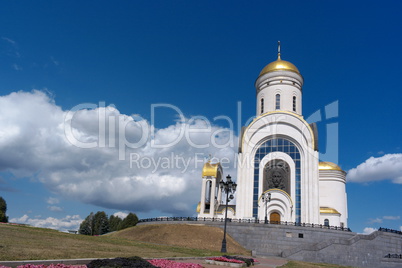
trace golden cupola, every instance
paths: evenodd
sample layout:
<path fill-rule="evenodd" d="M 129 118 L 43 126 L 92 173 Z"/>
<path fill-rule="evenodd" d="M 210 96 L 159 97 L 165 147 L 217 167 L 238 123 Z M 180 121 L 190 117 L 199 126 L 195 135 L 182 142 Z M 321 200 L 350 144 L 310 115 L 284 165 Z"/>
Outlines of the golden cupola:
<path fill-rule="evenodd" d="M 331 170 L 342 171 L 342 170 L 337 164 L 330 162 L 319 162 L 319 170 Z"/>
<path fill-rule="evenodd" d="M 300 73 L 297 67 L 293 64 L 287 61 L 282 60 L 280 57 L 280 52 L 278 55 L 278 59 L 275 61 L 270 63 L 263 68 L 259 75 L 260 76 L 261 76 L 267 73 L 275 71 L 290 71 L 300 74 Z"/>
<path fill-rule="evenodd" d="M 278 56 L 277 60 L 270 63 L 263 68 L 259 75 L 260 76 L 261 76 L 267 73 L 277 71 L 289 71 L 294 72 L 300 75 L 300 73 L 297 67 L 293 64 L 287 61 L 282 60 L 280 56 L 281 55 L 280 50 L 280 42 L 278 42 Z"/>

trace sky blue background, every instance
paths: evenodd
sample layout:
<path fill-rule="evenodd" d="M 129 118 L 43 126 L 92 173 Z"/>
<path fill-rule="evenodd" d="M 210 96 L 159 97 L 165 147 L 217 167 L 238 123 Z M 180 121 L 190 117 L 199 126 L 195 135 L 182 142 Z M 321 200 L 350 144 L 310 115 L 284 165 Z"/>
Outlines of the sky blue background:
<path fill-rule="evenodd" d="M 357 166 L 372 156 L 377 157 L 391 153 L 401 153 L 402 25 L 402 2 L 398 1 L 4 1 L 0 5 L 0 95 L 6 95 L 14 91 L 38 89 L 45 90 L 54 97 L 56 104 L 67 110 L 81 103 L 98 103 L 103 100 L 107 105 L 114 104 L 123 114 L 138 114 L 150 120 L 150 105 L 154 103 L 168 103 L 178 106 L 187 116 L 202 115 L 210 119 L 219 115 L 226 115 L 237 121 L 237 101 L 242 103 L 242 124 L 255 114 L 255 81 L 263 66 L 276 59 L 277 41 L 282 43 L 282 59 L 290 61 L 298 67 L 305 80 L 303 88 L 303 113 L 306 117 L 337 100 L 339 104 L 338 117 L 320 123 L 320 147 L 325 149 L 326 123 L 339 123 L 339 165 L 346 171 Z M 402 185 L 384 181 L 347 184 L 349 207 L 349 224 L 353 231 L 362 232 L 365 227 L 388 227 L 399 230 L 401 226 Z M 23 180 L 12 180 L 10 173 L 3 169 L 1 177 L 8 184 L 0 189 L 0 195 L 5 198 L 9 206 L 8 215 L 12 218 L 30 212 L 35 215 L 61 217 L 65 214 L 80 214 L 83 218 L 92 211 L 105 210 L 109 213 L 115 211 L 70 201 L 64 205 L 64 212 L 50 212 L 43 208 L 43 202 L 48 197 L 47 188 L 30 178 Z M 165 127 L 174 123 L 175 115 L 169 112 L 158 117 L 156 127 Z M 383 220 L 384 216 L 400 217 L 398 220 Z M 150 212 L 139 216 L 153 216 Z"/>

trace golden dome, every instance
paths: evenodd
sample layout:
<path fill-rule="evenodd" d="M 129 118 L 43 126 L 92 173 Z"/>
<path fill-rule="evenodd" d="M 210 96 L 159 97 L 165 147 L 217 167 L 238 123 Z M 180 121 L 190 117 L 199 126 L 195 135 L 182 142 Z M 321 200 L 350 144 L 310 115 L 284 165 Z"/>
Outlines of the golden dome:
<path fill-rule="evenodd" d="M 218 170 L 220 166 L 220 163 L 212 164 L 208 161 L 208 162 L 204 164 L 202 171 L 202 177 L 206 177 L 209 176 L 217 178 L 218 176 Z"/>
<path fill-rule="evenodd" d="M 327 214 L 340 214 L 336 209 L 328 207 L 320 207 L 320 213 Z"/>
<path fill-rule="evenodd" d="M 261 76 L 267 73 L 275 71 L 290 71 L 300 74 L 300 73 L 297 67 L 293 64 L 287 61 L 281 60 L 280 55 L 278 55 L 278 59 L 275 61 L 270 63 L 263 68 L 259 76 Z"/>
<path fill-rule="evenodd" d="M 335 170 L 342 171 L 342 170 L 339 166 L 334 163 L 330 162 L 319 162 L 319 170 Z"/>

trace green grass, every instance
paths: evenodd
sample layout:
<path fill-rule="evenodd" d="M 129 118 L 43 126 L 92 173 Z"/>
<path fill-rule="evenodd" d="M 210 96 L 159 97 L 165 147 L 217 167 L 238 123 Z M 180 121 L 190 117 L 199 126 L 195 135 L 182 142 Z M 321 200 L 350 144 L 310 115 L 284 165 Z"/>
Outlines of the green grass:
<path fill-rule="evenodd" d="M 56 259 L 95 258 L 104 258 L 121 257 L 140 256 L 146 258 L 180 257 L 193 256 L 215 256 L 221 253 L 214 251 L 164 245 L 159 245 L 135 241 L 135 240 L 118 237 L 104 236 L 93 237 L 89 236 L 68 234 L 49 229 L 37 228 L 25 226 L 20 226 L 6 225 L 2 224 L 0 227 L 0 261 L 25 260 Z"/>

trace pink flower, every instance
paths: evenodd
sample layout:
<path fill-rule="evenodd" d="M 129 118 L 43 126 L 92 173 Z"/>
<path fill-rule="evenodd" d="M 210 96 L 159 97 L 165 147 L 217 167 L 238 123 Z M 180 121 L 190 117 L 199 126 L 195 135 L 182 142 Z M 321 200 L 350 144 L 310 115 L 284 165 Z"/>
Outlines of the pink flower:
<path fill-rule="evenodd" d="M 28 264 L 24 264 L 26 265 L 21 265 L 16 268 L 87 268 L 87 266 L 85 265 L 73 265 L 55 264 L 46 265 L 40 264 L 41 265 Z M 2 267 L 0 267 L 0 268 L 4 268 Z"/>
<path fill-rule="evenodd" d="M 198 264 L 190 263 L 182 263 L 164 259 L 153 259 L 147 261 L 151 263 L 151 264 L 160 268 L 202 268 L 202 266 Z"/>
<path fill-rule="evenodd" d="M 236 263 L 244 263 L 244 261 L 242 261 L 234 259 L 229 259 L 225 257 L 215 257 L 211 258 L 206 258 L 209 260 L 219 261 L 223 262 Z"/>

